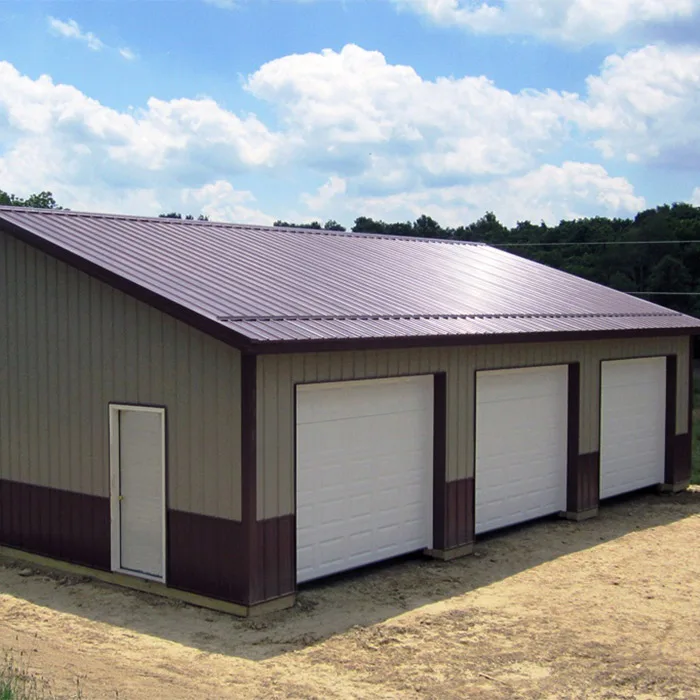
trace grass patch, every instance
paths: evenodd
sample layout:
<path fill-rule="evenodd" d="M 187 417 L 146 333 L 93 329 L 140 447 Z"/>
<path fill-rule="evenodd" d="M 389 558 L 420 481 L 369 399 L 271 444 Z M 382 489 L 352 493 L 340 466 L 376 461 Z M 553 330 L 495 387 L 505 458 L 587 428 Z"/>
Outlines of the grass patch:
<path fill-rule="evenodd" d="M 42 700 L 47 697 L 45 692 L 46 688 L 42 688 L 38 679 L 25 671 L 14 659 L 10 654 L 6 654 L 0 666 L 0 700 Z"/>
<path fill-rule="evenodd" d="M 50 691 L 49 684 L 44 680 L 28 671 L 24 665 L 16 660 L 12 654 L 8 652 L 0 660 L 0 700 L 54 700 L 55 696 Z M 75 694 L 70 697 L 75 700 L 79 700 L 83 697 L 78 684 Z"/>

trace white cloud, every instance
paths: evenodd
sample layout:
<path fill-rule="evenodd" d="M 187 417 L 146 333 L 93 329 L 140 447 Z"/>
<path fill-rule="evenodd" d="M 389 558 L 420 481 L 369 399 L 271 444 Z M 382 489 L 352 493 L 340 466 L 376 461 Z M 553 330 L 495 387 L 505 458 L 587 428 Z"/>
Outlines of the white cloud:
<path fill-rule="evenodd" d="M 331 176 L 328 181 L 319 188 L 316 195 L 304 194 L 301 199 L 311 211 L 322 211 L 327 208 L 330 203 L 336 203 L 339 196 L 345 195 L 347 188 L 347 181 L 336 176 Z"/>
<path fill-rule="evenodd" d="M 438 25 L 460 27 L 477 33 L 496 34 L 532 35 L 549 41 L 582 44 L 611 40 L 622 35 L 649 31 L 676 22 L 686 22 L 700 11 L 700 0 L 499 0 L 392 0 L 397 6 L 418 13 Z"/>
<path fill-rule="evenodd" d="M 130 48 L 125 47 L 119 49 L 120 55 L 127 60 L 131 61 L 136 59 L 136 55 Z"/>
<path fill-rule="evenodd" d="M 53 17 L 48 17 L 49 26 L 53 33 L 66 38 L 73 39 L 83 42 L 93 51 L 100 51 L 105 47 L 104 43 L 92 32 L 84 32 L 75 20 L 70 19 L 66 22 Z"/>
<path fill-rule="evenodd" d="M 690 203 L 695 205 L 696 206 L 700 207 L 700 187 L 699 187 L 694 190 L 694 191 L 691 197 Z"/>
<path fill-rule="evenodd" d="M 59 204 L 70 204 L 70 208 L 76 211 L 90 211 L 120 213 L 149 216 L 175 211 L 196 216 L 203 213 L 213 221 L 226 221 L 259 225 L 273 225 L 274 217 L 251 205 L 256 201 L 251 191 L 237 190 L 228 181 L 217 181 L 199 188 L 189 188 L 181 189 L 174 185 L 151 188 L 104 189 L 99 187 L 63 185 L 60 189 Z"/>
<path fill-rule="evenodd" d="M 241 178 L 252 172 L 278 178 L 273 188 L 287 187 L 283 201 L 296 194 L 303 217 L 338 218 L 371 210 L 385 217 L 435 212 L 443 220 L 464 223 L 492 208 L 505 219 L 527 218 L 552 220 L 571 215 L 630 213 L 644 204 L 627 180 L 613 177 L 616 161 L 697 167 L 700 162 L 700 49 L 651 47 L 606 59 L 599 75 L 590 77 L 585 95 L 548 91 L 509 92 L 483 76 L 445 77 L 426 81 L 410 66 L 389 64 L 382 54 L 350 45 L 341 50 L 288 56 L 266 63 L 247 80 L 246 89 L 278 111 L 278 127 L 273 129 L 254 115 L 236 115 L 209 98 L 149 99 L 141 109 L 111 110 L 70 85 L 55 84 L 47 75 L 34 80 L 20 74 L 11 64 L 0 62 L 0 187 L 20 193 L 50 188 L 64 206 L 155 213 L 169 208 L 197 213 L 205 208 L 214 217 L 259 222 L 278 197 L 258 190 L 259 205 L 247 188 L 235 189 Z M 605 168 L 594 163 L 564 163 L 568 146 L 575 146 L 578 159 L 589 160 L 594 146 L 613 161 Z M 303 173 L 310 168 L 326 182 L 318 191 L 304 194 Z M 284 218 L 289 211 L 273 211 Z"/>
<path fill-rule="evenodd" d="M 688 48 L 665 48 L 657 46 L 648 46 L 622 56 L 614 55 L 605 60 L 600 75 L 589 77 L 587 81 L 588 88 L 587 107 L 580 120 L 583 127 L 601 133 L 597 145 L 606 157 L 621 156 L 631 162 L 650 161 L 661 161 L 678 165 L 700 166 L 700 50 Z"/>
<path fill-rule="evenodd" d="M 196 189 L 189 189 L 182 191 L 182 205 L 184 209 L 196 211 L 208 216 L 211 220 L 262 225 L 272 225 L 275 219 L 259 210 L 247 205 L 254 203 L 256 199 L 251 192 L 247 191 L 236 190 L 229 182 L 221 180 Z"/>
<path fill-rule="evenodd" d="M 92 203 L 113 210 L 124 210 L 129 203 L 139 204 L 138 209 L 180 201 L 180 192 L 197 189 L 255 168 L 264 168 L 275 163 L 279 138 L 253 116 L 240 117 L 224 109 L 211 99 L 163 101 L 151 98 L 144 109 L 122 112 L 108 108 L 89 98 L 72 86 L 56 84 L 46 75 L 34 80 L 22 75 L 10 63 L 0 63 L 0 188 L 20 192 L 51 189 L 60 203 L 74 208 Z"/>
<path fill-rule="evenodd" d="M 529 220 L 538 223 L 541 219 L 550 224 L 557 224 L 561 219 L 576 218 L 594 215 L 625 216 L 636 213 L 645 206 L 644 198 L 635 194 L 633 185 L 624 178 L 610 176 L 603 166 L 589 163 L 565 162 L 560 166 L 544 165 L 517 177 L 498 178 L 482 184 L 426 189 L 383 196 L 362 196 L 350 189 L 347 196 L 340 190 L 337 197 L 328 196 L 333 186 L 330 182 L 321 187 L 317 196 L 307 196 L 305 200 L 313 215 L 322 218 L 337 217 L 348 221 L 359 214 L 387 220 L 407 220 L 427 213 L 444 225 L 458 226 L 470 223 L 489 211 L 494 211 L 501 221 L 512 226 L 518 221 Z"/>
<path fill-rule="evenodd" d="M 247 81 L 247 90 L 278 107 L 288 132 L 293 135 L 295 148 L 309 165 L 346 174 L 364 172 L 377 180 L 405 188 L 411 178 L 459 178 L 508 173 L 532 166 L 537 156 L 567 138 L 568 119 L 578 107 L 576 96 L 563 93 L 527 91 L 512 93 L 499 88 L 486 77 L 440 78 L 434 81 L 423 80 L 410 66 L 388 64 L 381 53 L 350 45 L 337 52 L 331 50 L 284 57 L 265 64 Z"/>
<path fill-rule="evenodd" d="M 90 49 L 94 51 L 102 51 L 103 49 L 114 50 L 108 46 L 92 32 L 85 32 L 76 21 L 72 19 L 65 21 L 49 16 L 47 19 L 50 31 L 57 36 L 82 42 Z M 115 50 L 126 60 L 131 61 L 136 59 L 136 55 L 129 47 L 123 47 Z"/>
<path fill-rule="evenodd" d="M 611 177 L 604 167 L 598 164 L 573 162 L 565 162 L 560 166 L 544 165 L 522 176 L 488 184 L 447 190 L 441 197 L 445 203 L 458 203 L 463 199 L 474 208 L 479 206 L 499 213 L 503 220 L 512 225 L 518 220 L 528 219 L 537 222 L 558 223 L 561 219 L 578 218 L 598 213 L 613 216 L 624 216 L 635 213 L 644 208 L 645 202 L 644 198 L 635 194 L 633 185 L 623 177 Z"/>
<path fill-rule="evenodd" d="M 239 4 L 234 0 L 202 0 L 206 4 L 212 5 L 219 8 L 228 10 L 236 8 Z"/>
<path fill-rule="evenodd" d="M 383 194 L 425 186 L 449 186 L 482 177 L 526 172 L 559 147 L 578 142 L 595 146 L 607 157 L 619 157 L 631 163 L 659 162 L 696 167 L 700 164 L 700 49 L 650 46 L 605 60 L 600 74 L 587 79 L 587 94 L 524 90 L 516 94 L 500 88 L 485 77 L 423 79 L 409 66 L 388 64 L 382 54 L 349 45 L 341 50 L 287 56 L 265 64 L 247 80 L 247 90 L 277 107 L 287 130 L 286 143 L 305 164 L 342 177 L 361 178 L 368 194 Z"/>

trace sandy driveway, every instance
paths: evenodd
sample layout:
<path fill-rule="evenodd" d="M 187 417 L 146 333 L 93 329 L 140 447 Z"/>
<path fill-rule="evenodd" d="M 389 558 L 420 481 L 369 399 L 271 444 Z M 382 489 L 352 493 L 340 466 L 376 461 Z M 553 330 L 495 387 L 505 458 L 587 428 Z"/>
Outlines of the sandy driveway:
<path fill-rule="evenodd" d="M 543 522 L 480 542 L 476 556 L 450 563 L 411 560 L 304 590 L 295 609 L 256 620 L 242 620 L 95 583 L 38 573 L 0 561 L 0 648 L 11 648 L 51 683 L 58 695 L 69 696 L 79 677 L 85 698 L 155 699 L 246 698 L 700 698 L 700 487 L 678 496 L 644 496 L 603 508 L 600 519 L 580 524 L 557 521 Z"/>

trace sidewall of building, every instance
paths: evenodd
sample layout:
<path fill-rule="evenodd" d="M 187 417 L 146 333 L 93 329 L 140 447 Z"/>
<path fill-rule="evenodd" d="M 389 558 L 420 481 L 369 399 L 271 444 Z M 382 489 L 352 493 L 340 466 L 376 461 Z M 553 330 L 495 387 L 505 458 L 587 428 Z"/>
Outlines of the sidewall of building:
<path fill-rule="evenodd" d="M 475 373 L 481 370 L 517 368 L 578 363 L 580 369 L 579 438 L 578 455 L 583 456 L 598 453 L 600 424 L 600 382 L 601 362 L 606 360 L 674 355 L 677 359 L 675 435 L 688 434 L 689 340 L 687 336 L 547 343 L 473 346 L 442 348 L 277 355 L 262 355 L 258 361 L 257 439 L 257 516 L 259 520 L 293 514 L 295 497 L 294 476 L 294 417 L 295 385 L 304 383 L 380 378 L 445 372 L 447 388 L 447 419 L 446 482 L 456 482 L 474 477 L 475 395 Z"/>

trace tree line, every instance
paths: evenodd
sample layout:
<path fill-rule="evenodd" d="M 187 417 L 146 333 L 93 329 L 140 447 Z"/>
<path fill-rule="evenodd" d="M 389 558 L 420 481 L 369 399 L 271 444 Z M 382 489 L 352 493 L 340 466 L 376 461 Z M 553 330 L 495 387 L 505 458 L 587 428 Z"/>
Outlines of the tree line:
<path fill-rule="evenodd" d="M 524 257 L 625 292 L 638 294 L 644 298 L 675 310 L 700 316 L 700 207 L 677 203 L 643 211 L 633 218 L 618 218 L 596 217 L 562 221 L 554 226 L 523 221 L 506 228 L 491 211 L 475 222 L 460 227 L 444 227 L 425 214 L 412 222 L 387 222 L 363 216 L 357 217 L 351 230 L 357 232 L 487 243 Z M 0 190 L 0 204 L 47 208 L 59 208 L 50 192 L 41 192 L 22 199 Z M 274 226 L 301 227 L 334 231 L 346 231 L 342 225 L 333 220 L 300 224 L 278 220 Z M 170 218 L 184 218 L 178 211 L 160 215 Z M 199 215 L 198 220 L 208 220 L 205 216 Z M 195 219 L 189 213 L 184 219 Z"/>
<path fill-rule="evenodd" d="M 362 216 L 357 218 L 351 231 L 358 232 L 486 243 L 516 254 L 624 292 L 637 294 L 641 297 L 675 310 L 700 316 L 700 207 L 679 203 L 643 211 L 633 218 L 596 217 L 562 221 L 554 226 L 523 221 L 510 228 L 502 224 L 491 211 L 475 222 L 460 227 L 444 227 L 429 216 L 422 216 L 412 222 L 390 223 Z M 331 230 L 346 230 L 332 220 L 322 224 L 316 221 L 303 225 L 311 228 Z M 288 222 L 277 221 L 275 226 L 296 226 Z"/>

